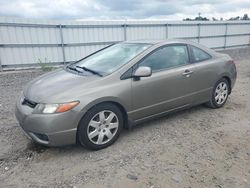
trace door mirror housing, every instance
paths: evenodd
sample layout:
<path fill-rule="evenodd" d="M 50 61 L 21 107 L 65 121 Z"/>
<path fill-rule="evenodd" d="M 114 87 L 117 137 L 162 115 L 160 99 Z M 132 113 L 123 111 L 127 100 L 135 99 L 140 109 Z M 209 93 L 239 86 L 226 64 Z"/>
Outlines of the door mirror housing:
<path fill-rule="evenodd" d="M 149 67 L 145 66 L 141 66 L 137 68 L 133 75 L 133 77 L 139 78 L 142 77 L 150 77 L 152 74 L 152 69 Z"/>

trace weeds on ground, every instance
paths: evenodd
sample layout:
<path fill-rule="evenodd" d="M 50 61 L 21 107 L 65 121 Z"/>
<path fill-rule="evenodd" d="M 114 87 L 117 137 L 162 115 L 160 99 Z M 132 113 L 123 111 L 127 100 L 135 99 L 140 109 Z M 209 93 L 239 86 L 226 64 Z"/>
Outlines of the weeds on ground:
<path fill-rule="evenodd" d="M 43 71 L 50 71 L 54 69 L 56 68 L 52 66 L 51 67 L 51 62 L 47 61 L 47 58 L 43 59 L 45 60 L 43 61 L 39 58 L 37 62 L 37 63 L 40 67 L 42 70 Z"/>

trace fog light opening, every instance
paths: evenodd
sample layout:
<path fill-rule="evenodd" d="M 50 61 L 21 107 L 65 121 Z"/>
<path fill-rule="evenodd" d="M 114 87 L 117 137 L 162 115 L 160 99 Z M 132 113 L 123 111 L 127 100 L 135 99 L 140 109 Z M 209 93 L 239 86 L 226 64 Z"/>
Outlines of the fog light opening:
<path fill-rule="evenodd" d="M 49 140 L 47 135 L 45 134 L 37 133 L 33 133 L 37 138 L 43 141 L 49 142 L 47 141 Z"/>

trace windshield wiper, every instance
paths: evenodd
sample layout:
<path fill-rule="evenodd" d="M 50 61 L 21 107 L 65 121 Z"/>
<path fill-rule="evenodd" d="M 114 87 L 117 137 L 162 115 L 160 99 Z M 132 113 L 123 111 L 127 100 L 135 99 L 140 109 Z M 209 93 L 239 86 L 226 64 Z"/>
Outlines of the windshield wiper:
<path fill-rule="evenodd" d="M 70 66 L 65 67 L 76 72 L 81 73 L 83 72 L 78 69 L 69 65 Z"/>
<path fill-rule="evenodd" d="M 93 74 L 97 75 L 101 77 L 103 76 L 103 75 L 96 71 L 85 67 L 77 66 L 75 67 L 78 68 L 92 73 Z"/>

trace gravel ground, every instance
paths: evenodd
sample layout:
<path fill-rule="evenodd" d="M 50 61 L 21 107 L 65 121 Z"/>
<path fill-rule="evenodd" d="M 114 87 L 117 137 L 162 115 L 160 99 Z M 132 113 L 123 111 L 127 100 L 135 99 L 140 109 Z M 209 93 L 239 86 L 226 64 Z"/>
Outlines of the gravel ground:
<path fill-rule="evenodd" d="M 139 125 L 129 131 L 124 131 L 116 143 L 107 149 L 96 151 L 88 151 L 79 146 L 71 146 L 60 148 L 48 148 L 33 143 L 24 136 L 14 117 L 14 102 L 24 84 L 44 72 L 36 70 L 0 73 L 0 180 L 0 187 L 94 187 L 98 188 L 107 187 L 113 188 L 142 187 L 155 188 L 174 187 L 199 188 L 203 187 L 230 188 L 250 188 L 250 182 L 250 98 L 250 60 L 244 59 L 242 55 L 227 50 L 235 56 L 238 73 L 238 79 L 235 87 L 227 103 L 223 108 L 215 110 L 199 106 Z M 250 54 L 249 47 L 246 53 Z"/>

